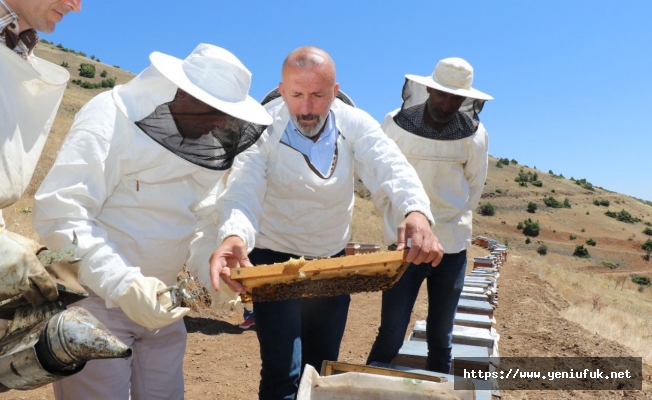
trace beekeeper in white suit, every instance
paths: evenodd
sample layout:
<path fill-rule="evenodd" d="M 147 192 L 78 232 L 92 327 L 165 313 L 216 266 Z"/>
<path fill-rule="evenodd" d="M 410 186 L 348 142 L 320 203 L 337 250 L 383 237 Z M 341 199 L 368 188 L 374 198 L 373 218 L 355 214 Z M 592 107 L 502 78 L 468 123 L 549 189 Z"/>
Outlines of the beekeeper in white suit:
<path fill-rule="evenodd" d="M 55 247 L 68 243 L 74 229 L 79 238 L 80 281 L 92 295 L 76 304 L 87 309 L 134 351 L 131 358 L 88 363 L 83 372 L 54 384 L 56 399 L 182 399 L 184 394 L 182 365 L 186 342 L 186 330 L 181 318 L 188 312 L 186 308 L 170 309 L 169 294 L 158 296 L 157 292 L 173 284 L 184 263 L 211 292 L 208 261 L 216 243 L 215 222 L 215 199 L 221 188 L 221 179 L 237 154 L 254 143 L 271 120 L 266 110 L 248 95 L 252 75 L 232 53 L 213 45 L 201 44 L 184 60 L 156 52 L 150 55 L 151 65 L 130 82 L 95 97 L 79 112 L 54 164 L 35 197 L 34 226 L 46 244 Z M 234 294 L 225 292 L 226 299 Z"/>
<path fill-rule="evenodd" d="M 55 300 L 58 295 L 56 286 L 34 254 L 42 247 L 37 242 L 7 230 L 1 210 L 18 201 L 28 186 L 59 106 L 69 77 L 67 70 L 34 56 L 33 49 L 39 39 L 36 30 L 51 33 L 56 25 L 69 11 L 81 11 L 81 0 L 0 0 L 0 145 L 1 151 L 0 174 L 0 301 L 22 293 L 31 304 L 38 305 L 47 300 Z M 0 320 L 0 332 L 4 332 L 5 321 Z"/>

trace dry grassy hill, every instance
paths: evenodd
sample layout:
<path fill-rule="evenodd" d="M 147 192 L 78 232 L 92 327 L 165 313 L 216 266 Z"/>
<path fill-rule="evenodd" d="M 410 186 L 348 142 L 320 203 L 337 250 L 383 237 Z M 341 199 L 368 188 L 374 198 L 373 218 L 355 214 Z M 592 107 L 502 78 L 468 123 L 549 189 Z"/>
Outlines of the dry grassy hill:
<path fill-rule="evenodd" d="M 611 356 L 615 357 L 636 356 L 644 358 L 644 390 L 651 390 L 650 368 L 646 365 L 652 364 L 652 292 L 631 282 L 629 274 L 649 275 L 652 271 L 652 261 L 643 260 L 642 244 L 650 237 L 644 234 L 645 222 L 652 222 L 652 206 L 627 196 L 600 189 L 587 190 L 568 179 L 556 178 L 543 171 L 516 164 L 497 167 L 497 159 L 490 158 L 489 174 L 481 203 L 492 203 L 495 209 L 493 217 L 474 213 L 474 234 L 488 236 L 508 244 L 510 251 L 509 261 L 501 271 L 497 329 L 501 336 L 500 348 L 502 356 Z M 239 311 L 213 311 L 200 304 L 185 320 L 189 333 L 184 369 L 187 399 L 218 399 L 227 397 L 233 400 L 256 398 L 260 367 L 255 332 L 239 330 L 235 325 L 242 319 Z M 31 226 L 31 208 L 35 191 L 52 164 L 77 111 L 95 95 L 105 89 L 84 89 L 70 82 L 30 187 L 21 200 L 3 212 L 8 228 L 36 239 Z M 380 293 L 361 293 L 353 296 L 340 356 L 341 361 L 363 364 L 379 326 Z M 115 67 L 58 49 L 54 45 L 39 43 L 36 50 L 37 55 L 59 65 L 68 63 L 72 79 L 90 80 L 78 76 L 79 63 L 95 64 L 98 76 L 90 82 L 101 82 L 100 72 L 104 70 L 121 85 L 135 76 Z M 380 216 L 367 199 L 360 198 L 356 200 L 353 226 L 353 240 L 363 243 L 381 243 Z M 648 398 L 646 392 L 588 392 L 570 391 L 538 392 L 517 391 L 502 393 L 504 399 L 591 398 Z M 33 391 L 0 393 L 0 400 L 17 399 L 53 399 L 52 388 L 48 386 Z M 540 233 L 526 245 L 526 237 L 516 225 L 529 218 L 540 223 Z M 422 287 L 411 320 L 424 319 L 427 313 L 426 290 Z M 536 173 L 543 186 L 520 186 L 515 180 L 522 168 L 524 173 Z M 607 210 L 614 212 L 625 210 L 642 221 L 630 225 L 604 215 Z M 543 198 L 552 196 L 562 203 L 567 197 L 571 208 L 552 208 L 544 205 Z M 587 247 L 591 257 L 585 259 L 572 256 L 576 245 Z M 471 247 L 468 259 L 486 254 L 486 249 Z M 593 205 L 594 200 L 609 200 L 609 207 Z M 538 205 L 535 214 L 526 211 L 530 201 Z M 540 256 L 536 250 L 545 243 L 548 254 Z M 570 178 L 574 171 L 554 171 Z M 584 244 L 590 238 L 596 241 L 595 247 Z M 606 261 L 618 266 L 613 269 L 605 266 Z"/>
<path fill-rule="evenodd" d="M 535 256 L 537 248 L 544 243 L 548 248 L 548 257 L 557 259 L 562 258 L 565 264 L 589 271 L 600 273 L 652 273 L 652 262 L 644 260 L 645 251 L 641 246 L 652 237 L 642 233 L 652 222 L 652 205 L 642 202 L 631 197 L 595 187 L 589 190 L 571 180 L 573 171 L 563 171 L 566 178 L 559 177 L 559 170 L 555 175 L 519 164 L 503 165 L 497 168 L 498 160 L 492 157 L 490 161 L 488 177 L 480 204 L 491 203 L 495 208 L 495 216 L 484 216 L 478 211 L 474 216 L 474 234 L 492 236 L 523 254 Z M 516 226 L 528 218 L 539 222 L 540 232 L 538 236 L 532 237 L 530 245 L 525 243 L 527 237 Z M 521 171 L 538 175 L 541 187 L 534 186 L 530 181 L 525 188 L 515 181 Z M 625 223 L 604 214 L 608 211 L 618 213 L 623 210 L 642 221 L 634 223 Z M 546 206 L 543 200 L 552 197 L 562 204 L 567 198 L 571 208 L 554 208 Z M 591 257 L 587 259 L 572 256 L 577 245 L 583 245 L 589 252 Z M 536 203 L 537 209 L 533 214 L 527 211 L 529 202 Z M 588 239 L 593 239 L 597 245 L 592 246 L 585 244 Z M 613 269 L 605 266 L 610 263 L 619 266 Z M 610 206 L 594 205 L 597 200 Z M 574 179 L 581 180 L 581 176 Z"/>

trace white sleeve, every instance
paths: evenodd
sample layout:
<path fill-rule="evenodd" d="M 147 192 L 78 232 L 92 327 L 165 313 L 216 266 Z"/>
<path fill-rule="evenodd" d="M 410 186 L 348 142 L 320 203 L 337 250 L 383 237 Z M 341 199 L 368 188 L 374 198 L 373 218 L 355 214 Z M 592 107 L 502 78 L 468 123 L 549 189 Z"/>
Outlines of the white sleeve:
<path fill-rule="evenodd" d="M 210 268 L 209 261 L 213 252 L 218 246 L 216 225 L 218 217 L 215 205 L 217 194 L 223 190 L 223 185 L 221 181 L 211 189 L 207 197 L 202 200 L 194 211 L 197 221 L 197 229 L 193 239 L 190 245 L 186 261 L 186 266 L 188 271 L 196 275 L 200 283 L 208 292 L 213 300 L 228 303 L 235 300 L 239 295 L 233 292 L 221 279 L 219 293 L 213 289 L 210 277 Z"/>
<path fill-rule="evenodd" d="M 106 301 L 107 307 L 115 307 L 117 299 L 127 285 L 137 277 L 142 275 L 139 268 L 132 265 L 119 251 L 116 245 L 109 241 L 107 232 L 96 219 L 102 209 L 104 203 L 122 177 L 121 149 L 129 145 L 128 140 L 120 140 L 120 135 L 113 131 L 116 115 L 116 109 L 108 93 L 95 98 L 79 112 L 53 166 L 35 195 L 33 224 L 43 243 L 54 249 L 69 245 L 75 231 L 79 240 L 77 256 L 82 258 L 80 269 L 80 280 L 95 293 Z"/>
<path fill-rule="evenodd" d="M 226 189 L 218 198 L 216 204 L 219 224 L 217 238 L 219 244 L 228 236 L 238 236 L 243 240 L 249 252 L 255 247 L 255 236 L 259 228 L 259 219 L 262 214 L 263 201 L 267 188 L 266 173 L 270 147 L 268 130 L 265 130 L 256 143 L 236 157 L 227 181 Z"/>
<path fill-rule="evenodd" d="M 470 192 L 468 201 L 470 209 L 473 210 L 478 206 L 484 187 L 487 175 L 488 165 L 488 135 L 483 125 L 481 123 L 475 137 L 471 144 L 467 161 L 464 167 L 464 171 L 469 187 Z"/>
<path fill-rule="evenodd" d="M 359 110 L 363 115 L 357 119 L 353 130 L 354 134 L 352 137 L 356 171 L 373 196 L 379 196 L 379 190 L 387 196 L 393 207 L 398 209 L 401 215 L 406 216 L 409 212 L 417 211 L 423 214 L 434 226 L 434 219 L 430 210 L 430 201 L 416 172 L 395 143 L 383 131 L 376 120 Z"/>

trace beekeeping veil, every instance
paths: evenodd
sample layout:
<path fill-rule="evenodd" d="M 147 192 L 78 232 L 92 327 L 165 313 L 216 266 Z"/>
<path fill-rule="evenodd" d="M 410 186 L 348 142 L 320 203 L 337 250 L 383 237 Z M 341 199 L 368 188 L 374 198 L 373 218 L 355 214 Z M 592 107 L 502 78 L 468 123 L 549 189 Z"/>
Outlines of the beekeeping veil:
<path fill-rule="evenodd" d="M 31 59 L 33 66 L 5 46 L 0 46 L 0 147 L 1 151 L 0 172 L 0 209 L 7 207 L 19 199 L 29 184 L 53 122 L 69 78 L 69 74 L 65 69 L 34 56 Z M 0 227 L 4 226 L 0 210 Z"/>
<path fill-rule="evenodd" d="M 254 143 L 260 136 L 265 127 L 272 122 L 271 117 L 264 108 L 248 95 L 251 82 L 251 74 L 241 62 L 230 52 L 222 48 L 208 44 L 199 44 L 185 60 L 157 52 L 150 55 L 152 65 L 137 77 L 139 83 L 129 84 L 116 90 L 115 100 L 123 104 L 129 118 L 154 140 L 177 155 L 197 165 L 214 170 L 224 170 L 230 167 L 235 156 Z M 214 127 L 199 138 L 184 137 L 177 131 L 166 103 L 173 99 L 178 87 L 196 99 L 227 115 L 227 123 L 223 129 Z M 161 84 L 163 95 L 150 96 L 155 104 L 144 102 L 135 95 L 137 92 L 152 93 L 153 83 L 160 81 L 161 75 L 172 84 Z M 192 119 L 193 114 L 183 116 Z"/>
<path fill-rule="evenodd" d="M 467 137 L 475 133 L 480 122 L 478 116 L 483 108 L 485 101 L 493 100 L 493 97 L 471 87 L 473 79 L 473 69 L 469 63 L 460 58 L 449 58 L 440 60 L 431 76 L 422 76 L 407 74 L 402 93 L 403 104 L 398 114 L 394 117 L 394 121 L 402 128 L 413 133 L 421 124 L 422 113 L 415 113 L 415 110 L 423 111 L 423 107 L 429 96 L 426 88 L 430 88 L 461 96 L 466 98 L 459 110 L 459 125 L 457 129 L 463 132 L 450 132 L 451 138 Z"/>

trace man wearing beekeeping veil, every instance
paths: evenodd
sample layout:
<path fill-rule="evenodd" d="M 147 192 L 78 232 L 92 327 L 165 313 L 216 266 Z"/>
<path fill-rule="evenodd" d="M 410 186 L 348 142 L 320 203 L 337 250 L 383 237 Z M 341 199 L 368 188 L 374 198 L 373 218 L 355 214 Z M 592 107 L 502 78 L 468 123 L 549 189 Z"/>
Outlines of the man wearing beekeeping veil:
<path fill-rule="evenodd" d="M 0 174 L 0 301 L 21 294 L 33 305 L 39 305 L 46 300 L 56 300 L 58 293 L 55 285 L 35 255 L 42 247 L 34 241 L 7 230 L 1 210 L 18 201 L 29 184 L 64 92 L 69 76 L 66 70 L 33 55 L 33 49 L 39 39 L 36 30 L 51 33 L 57 24 L 69 11 L 79 12 L 81 8 L 81 0 L 0 0 L 0 145 L 1 151 Z M 0 333 L 4 331 L 6 321 L 0 320 Z"/>
<path fill-rule="evenodd" d="M 221 179 L 230 167 L 235 156 L 256 141 L 271 118 L 264 108 L 248 95 L 252 75 L 232 53 L 213 45 L 201 44 L 184 60 L 157 52 L 150 54 L 151 65 L 130 82 L 94 97 L 78 114 L 52 168 L 35 196 L 34 226 L 46 244 L 55 247 L 64 245 L 75 231 L 79 239 L 77 254 L 80 259 L 80 281 L 88 290 L 90 297 L 77 303 L 88 310 L 134 351 L 131 358 L 89 362 L 83 371 L 54 385 L 55 397 L 62 399 L 182 399 L 184 394 L 182 365 L 186 342 L 186 331 L 182 319 L 189 309 L 175 307 L 165 288 L 176 283 L 176 278 L 185 262 L 189 270 L 197 274 L 201 283 L 211 290 L 208 261 L 216 243 L 215 220 L 215 200 L 221 189 Z"/>

